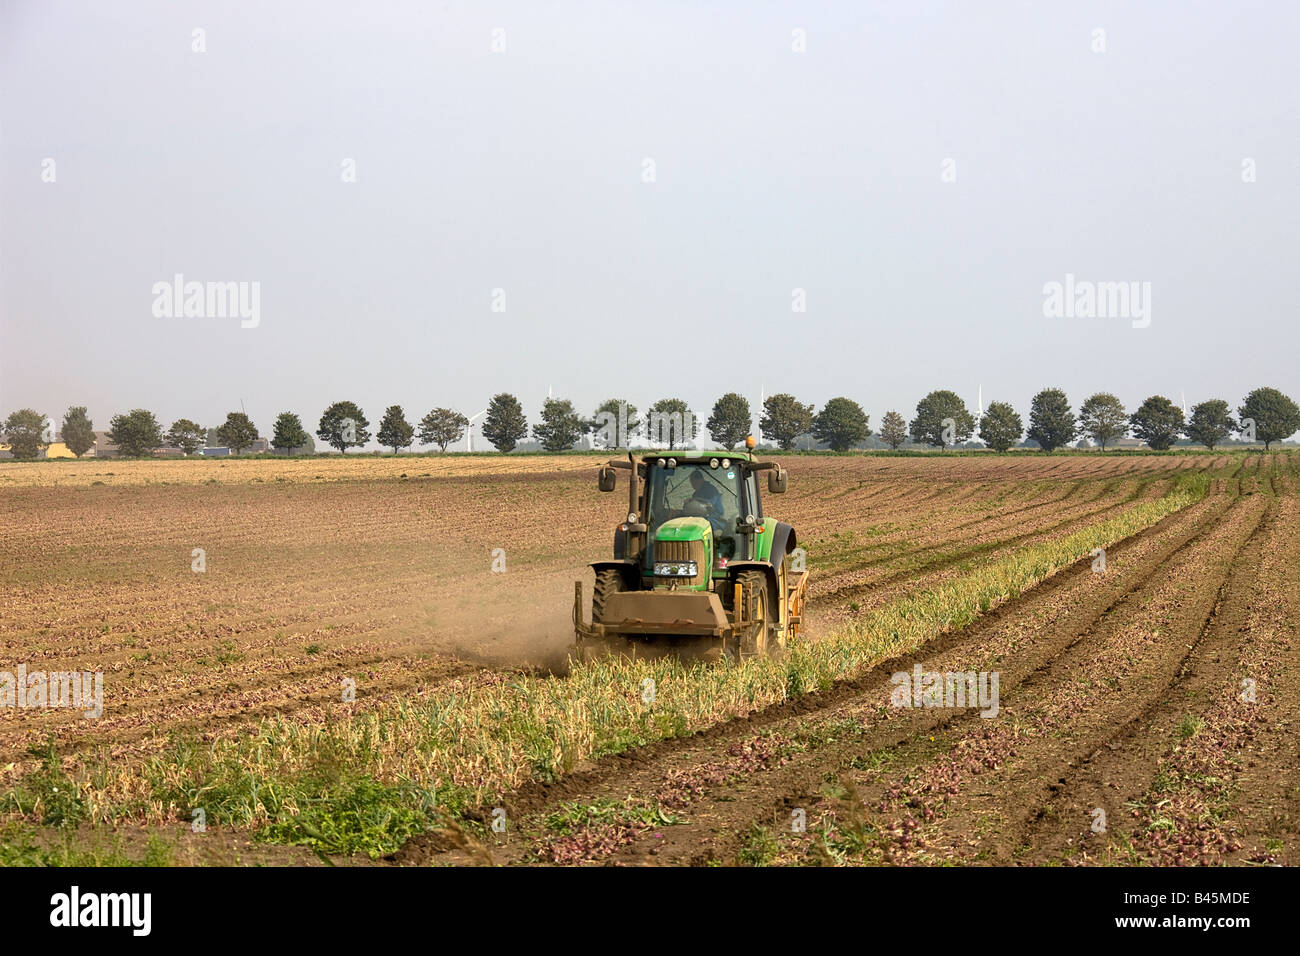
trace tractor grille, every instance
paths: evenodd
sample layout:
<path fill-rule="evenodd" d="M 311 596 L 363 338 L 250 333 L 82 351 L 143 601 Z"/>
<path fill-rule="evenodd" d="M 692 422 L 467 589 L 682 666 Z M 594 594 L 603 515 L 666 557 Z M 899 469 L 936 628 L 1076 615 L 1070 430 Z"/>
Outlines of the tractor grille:
<path fill-rule="evenodd" d="M 695 561 L 698 573 L 694 578 L 679 578 L 673 579 L 684 585 L 697 586 L 706 582 L 710 573 L 710 568 L 706 565 L 704 541 L 700 540 L 692 541 L 656 541 L 654 548 L 654 561 L 661 562 Z M 669 579 L 661 579 L 658 583 L 662 585 Z"/>

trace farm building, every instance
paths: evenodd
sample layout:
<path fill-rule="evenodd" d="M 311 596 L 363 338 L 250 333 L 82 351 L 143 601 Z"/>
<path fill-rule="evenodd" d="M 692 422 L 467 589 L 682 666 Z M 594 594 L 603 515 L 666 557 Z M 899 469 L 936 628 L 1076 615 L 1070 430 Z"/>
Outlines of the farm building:
<path fill-rule="evenodd" d="M 75 454 L 60 440 L 56 440 L 45 448 L 41 450 L 37 457 L 50 459 L 63 458 L 76 458 Z M 13 458 L 10 446 L 6 444 L 0 444 L 0 458 Z"/>

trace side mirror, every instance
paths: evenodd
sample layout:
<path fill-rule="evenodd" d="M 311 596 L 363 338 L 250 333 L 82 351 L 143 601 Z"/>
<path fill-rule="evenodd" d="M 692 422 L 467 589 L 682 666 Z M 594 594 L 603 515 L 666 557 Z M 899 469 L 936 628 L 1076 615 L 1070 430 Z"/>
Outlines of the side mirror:
<path fill-rule="evenodd" d="M 786 492 L 788 481 L 788 473 L 782 468 L 778 468 L 768 471 L 768 491 L 772 494 L 782 494 Z"/>
<path fill-rule="evenodd" d="M 601 492 L 611 492 L 615 490 L 616 484 L 616 475 L 615 470 L 607 466 L 602 466 L 598 473 L 598 487 Z"/>

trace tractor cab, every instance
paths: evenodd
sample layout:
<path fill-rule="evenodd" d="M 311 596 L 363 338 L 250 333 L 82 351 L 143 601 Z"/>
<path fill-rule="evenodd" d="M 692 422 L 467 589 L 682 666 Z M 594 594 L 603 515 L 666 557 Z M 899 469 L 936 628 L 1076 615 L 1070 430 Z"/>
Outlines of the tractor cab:
<path fill-rule="evenodd" d="M 684 518 L 702 519 L 708 522 L 713 546 L 712 575 L 725 575 L 726 563 L 745 555 L 746 536 L 738 531 L 742 516 L 758 512 L 757 486 L 752 472 L 745 468 L 742 459 L 711 457 L 690 459 L 649 459 L 647 473 L 647 522 L 650 546 L 647 550 L 645 568 L 652 573 L 654 565 L 654 546 L 661 528 L 668 522 L 677 522 L 677 527 L 691 527 L 690 523 L 677 521 Z"/>

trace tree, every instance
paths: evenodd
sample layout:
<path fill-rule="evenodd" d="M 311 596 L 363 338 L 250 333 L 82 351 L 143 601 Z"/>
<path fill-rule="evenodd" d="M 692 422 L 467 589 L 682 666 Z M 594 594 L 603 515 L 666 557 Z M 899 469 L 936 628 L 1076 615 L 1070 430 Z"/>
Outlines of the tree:
<path fill-rule="evenodd" d="M 14 457 L 22 459 L 38 457 L 40 451 L 48 445 L 45 434 L 49 423 L 45 415 L 32 409 L 21 409 L 10 414 L 5 422 L 4 436 Z"/>
<path fill-rule="evenodd" d="M 62 440 L 67 448 L 79 458 L 95 444 L 95 438 L 92 422 L 88 416 L 86 406 L 75 406 L 68 409 L 63 419 L 61 431 Z"/>
<path fill-rule="evenodd" d="M 869 418 L 858 403 L 845 397 L 837 397 L 830 400 L 815 417 L 812 426 L 812 434 L 820 442 L 825 442 L 835 452 L 844 452 L 863 441 L 870 435 Z"/>
<path fill-rule="evenodd" d="M 110 428 L 107 436 L 110 442 L 118 446 L 119 453 L 126 457 L 141 457 L 152 454 L 163 442 L 160 426 L 152 412 L 144 409 L 135 409 L 127 414 L 114 416 L 110 421 Z"/>
<path fill-rule="evenodd" d="M 386 409 L 377 433 L 377 439 L 381 445 L 392 448 L 395 455 L 403 448 L 411 446 L 414 436 L 415 429 L 405 418 L 404 410 L 398 405 L 393 405 Z"/>
<path fill-rule="evenodd" d="M 1130 417 L 1130 422 L 1136 437 L 1144 441 L 1154 450 L 1167 450 L 1176 440 L 1183 428 L 1184 418 L 1182 410 L 1168 399 L 1162 396 L 1151 396 Z"/>
<path fill-rule="evenodd" d="M 1077 435 L 1077 422 L 1065 393 L 1059 389 L 1052 388 L 1040 391 L 1033 399 L 1031 405 L 1028 438 L 1038 443 L 1045 452 L 1050 453 L 1056 448 L 1067 445 Z"/>
<path fill-rule="evenodd" d="M 800 403 L 790 393 L 779 393 L 765 398 L 763 405 L 763 412 L 759 425 L 765 438 L 774 438 L 781 449 L 789 451 L 794 448 L 796 439 L 812 430 L 813 414 L 813 404 L 805 405 Z"/>
<path fill-rule="evenodd" d="M 895 451 L 905 443 L 907 436 L 907 424 L 903 417 L 896 411 L 891 410 L 885 414 L 881 422 L 879 437 Z"/>
<path fill-rule="evenodd" d="M 991 402 L 979 422 L 979 437 L 987 445 L 999 453 L 1004 453 L 1020 442 L 1023 431 L 1022 419 L 1010 404 L 1003 402 Z"/>
<path fill-rule="evenodd" d="M 587 424 L 577 412 L 571 401 L 552 398 L 548 398 L 543 405 L 541 416 L 541 422 L 533 427 L 533 437 L 539 440 L 546 451 L 559 452 L 571 448 L 586 429 Z"/>
<path fill-rule="evenodd" d="M 1266 452 L 1272 442 L 1284 440 L 1300 429 L 1300 408 L 1290 397 L 1271 387 L 1257 388 L 1248 394 L 1243 405 L 1238 411 L 1241 422 L 1238 429 L 1248 433 L 1247 419 L 1254 421 L 1255 440 L 1264 441 Z"/>
<path fill-rule="evenodd" d="M 516 397 L 507 393 L 501 393 L 493 397 L 488 407 L 481 433 L 502 453 L 509 453 L 516 447 L 518 440 L 528 435 L 528 424 L 521 405 Z"/>
<path fill-rule="evenodd" d="M 1223 400 L 1209 400 L 1193 406 L 1185 430 L 1187 437 L 1211 450 L 1229 436 L 1237 427 L 1231 416 L 1228 403 Z"/>
<path fill-rule="evenodd" d="M 611 397 L 599 405 L 590 420 L 586 424 L 586 428 L 602 440 L 607 448 L 630 447 L 632 435 L 637 433 L 642 425 L 637 415 L 637 408 L 623 399 Z"/>
<path fill-rule="evenodd" d="M 166 442 L 171 445 L 182 449 L 186 455 L 192 455 L 204 446 L 206 439 L 206 434 L 203 427 L 188 419 L 180 419 L 173 422 L 165 437 Z"/>
<path fill-rule="evenodd" d="M 937 390 L 930 393 L 918 403 L 916 418 L 910 423 L 910 431 L 913 442 L 934 445 L 943 448 L 950 444 L 955 445 L 967 441 L 975 428 L 975 422 L 961 398 L 950 390 Z"/>
<path fill-rule="evenodd" d="M 295 449 L 307 447 L 311 441 L 311 437 L 305 430 L 298 415 L 287 411 L 280 413 L 276 420 L 271 441 L 272 447 L 291 455 Z"/>
<path fill-rule="evenodd" d="M 232 452 L 237 455 L 245 448 L 253 444 L 259 438 L 256 426 L 244 412 L 229 412 L 226 420 L 217 430 L 217 437 L 221 444 L 230 448 Z"/>
<path fill-rule="evenodd" d="M 340 401 L 329 406 L 322 415 L 318 427 L 317 436 L 344 455 L 348 447 L 361 447 L 371 438 L 368 428 L 369 423 L 358 406 L 350 401 Z"/>
<path fill-rule="evenodd" d="M 693 412 L 685 401 L 677 398 L 663 398 L 649 408 L 647 426 L 647 440 L 653 442 L 668 441 L 670 450 L 685 439 L 694 439 L 698 432 L 698 425 Z"/>
<path fill-rule="evenodd" d="M 1104 450 L 1108 444 L 1128 434 L 1128 415 L 1119 399 L 1111 393 L 1096 393 L 1087 399 L 1080 408 L 1079 419 L 1080 431 L 1088 435 Z"/>
<path fill-rule="evenodd" d="M 432 410 L 421 420 L 419 428 L 419 439 L 422 444 L 437 444 L 440 451 L 445 452 L 448 444 L 459 441 L 470 423 L 467 417 L 454 410 L 440 407 Z"/>
<path fill-rule="evenodd" d="M 751 432 L 753 421 L 748 400 L 736 392 L 729 392 L 722 396 L 714 405 L 706 426 L 713 440 L 728 449 L 733 449 L 745 441 Z"/>

